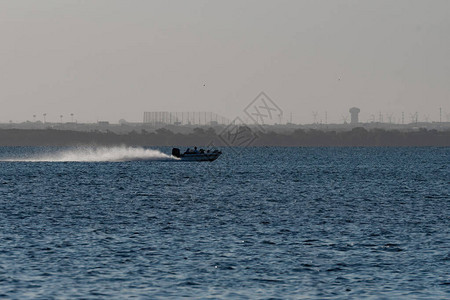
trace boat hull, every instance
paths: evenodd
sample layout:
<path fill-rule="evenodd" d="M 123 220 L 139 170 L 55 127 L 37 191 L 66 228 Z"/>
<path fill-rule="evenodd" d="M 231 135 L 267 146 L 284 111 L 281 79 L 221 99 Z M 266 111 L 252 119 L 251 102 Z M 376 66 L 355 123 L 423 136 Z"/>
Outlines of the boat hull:
<path fill-rule="evenodd" d="M 202 149 L 201 148 L 198 152 L 196 146 L 194 150 L 195 151 L 192 151 L 188 149 L 185 153 L 181 153 L 179 148 L 173 148 L 172 151 L 172 156 L 176 158 L 181 161 L 213 161 L 217 159 L 222 153 L 221 151 L 217 150 L 212 151 L 208 150 L 206 151 Z"/>

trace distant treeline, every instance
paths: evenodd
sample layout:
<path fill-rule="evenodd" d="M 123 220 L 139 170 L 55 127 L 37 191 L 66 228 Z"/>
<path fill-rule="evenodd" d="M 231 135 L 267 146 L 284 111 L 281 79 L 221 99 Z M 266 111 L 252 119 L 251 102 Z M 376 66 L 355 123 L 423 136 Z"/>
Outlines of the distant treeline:
<path fill-rule="evenodd" d="M 204 147 L 213 144 L 218 147 L 229 146 L 309 146 L 313 147 L 342 146 L 450 146 L 450 131 L 443 131 L 420 129 L 416 131 L 402 132 L 404 131 L 375 129 L 369 130 L 359 127 L 346 131 L 339 132 L 333 131 L 324 131 L 311 129 L 307 130 L 298 129 L 289 133 L 263 132 L 243 126 L 238 128 L 233 128 L 217 133 L 212 128 L 208 129 L 196 128 L 189 134 L 174 133 L 164 128 L 151 132 L 143 130 L 139 132 L 134 131 L 127 134 L 119 134 L 111 132 L 103 132 L 97 131 L 89 132 L 58 130 L 50 129 L 42 130 L 0 129 L 0 146 L 68 146 L 91 145 L 119 145 L 142 146 L 191 146 L 195 145 Z"/>

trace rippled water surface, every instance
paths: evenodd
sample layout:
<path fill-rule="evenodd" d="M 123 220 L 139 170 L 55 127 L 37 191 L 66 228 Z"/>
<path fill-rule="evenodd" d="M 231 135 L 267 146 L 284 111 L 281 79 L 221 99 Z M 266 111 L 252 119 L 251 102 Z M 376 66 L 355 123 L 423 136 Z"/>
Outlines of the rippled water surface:
<path fill-rule="evenodd" d="M 179 162 L 152 151 L 115 149 L 124 153 L 108 153 L 108 149 L 96 150 L 29 148 L 0 148 L 0 298 L 93 298 L 214 298 L 378 298 L 450 298 L 450 247 L 449 148 L 270 148 L 224 149 L 224 155 L 212 163 Z"/>

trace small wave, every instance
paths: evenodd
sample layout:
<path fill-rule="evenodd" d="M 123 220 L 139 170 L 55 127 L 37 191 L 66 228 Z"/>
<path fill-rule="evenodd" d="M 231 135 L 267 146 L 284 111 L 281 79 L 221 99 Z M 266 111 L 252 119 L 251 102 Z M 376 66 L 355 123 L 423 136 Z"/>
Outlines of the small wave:
<path fill-rule="evenodd" d="M 7 158 L 1 159 L 1 161 L 10 162 L 119 162 L 145 160 L 178 160 L 174 157 L 153 149 L 147 149 L 140 147 L 128 147 L 122 146 L 120 147 L 81 147 L 68 150 L 64 150 L 48 153 L 35 154 L 25 157 Z"/>

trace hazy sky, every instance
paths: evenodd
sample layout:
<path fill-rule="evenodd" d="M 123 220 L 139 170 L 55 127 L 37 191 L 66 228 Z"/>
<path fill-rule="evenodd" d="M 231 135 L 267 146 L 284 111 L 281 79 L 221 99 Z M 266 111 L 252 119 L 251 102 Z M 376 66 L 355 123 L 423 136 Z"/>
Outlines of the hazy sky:
<path fill-rule="evenodd" d="M 322 118 L 327 110 L 329 122 L 342 122 L 342 115 L 348 115 L 349 106 L 361 107 L 361 120 L 366 121 L 373 115 L 392 113 L 398 119 L 403 110 L 407 121 L 411 113 L 419 111 L 419 120 L 439 120 L 439 106 L 445 117 L 450 111 L 450 1 L 357 0 L 353 1 L 296 1 L 172 1 L 128 0 L 80 1 L 48 0 L 32 1 L 0 0 L 0 122 L 33 120 L 33 113 L 40 119 L 45 112 L 49 121 L 58 121 L 61 113 L 68 122 L 72 112 L 79 122 L 105 120 L 116 122 L 122 118 L 131 121 L 141 121 L 143 111 L 213 111 L 231 118 L 243 115 L 242 111 L 261 91 L 265 91 L 278 105 L 288 118 L 291 112 L 295 121 L 312 123 L 314 110 Z"/>

